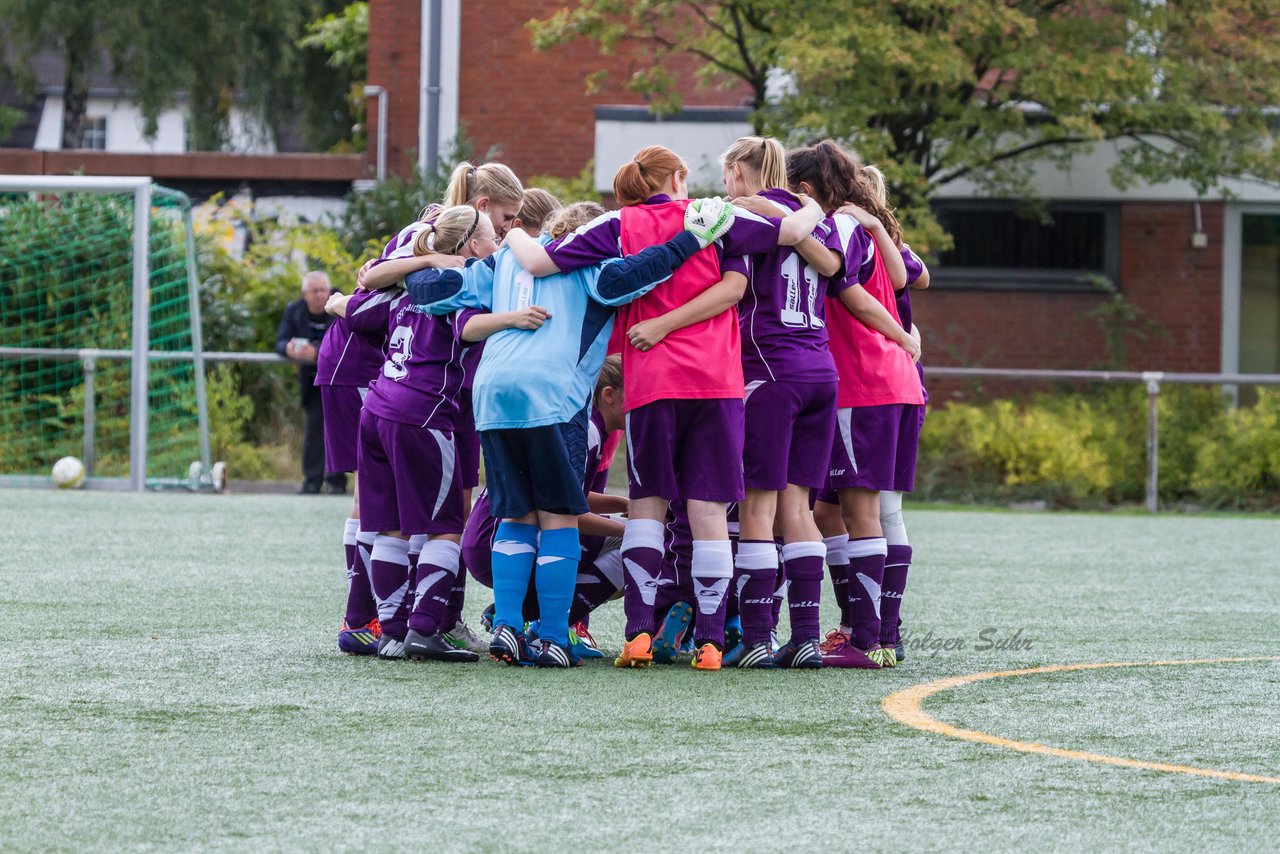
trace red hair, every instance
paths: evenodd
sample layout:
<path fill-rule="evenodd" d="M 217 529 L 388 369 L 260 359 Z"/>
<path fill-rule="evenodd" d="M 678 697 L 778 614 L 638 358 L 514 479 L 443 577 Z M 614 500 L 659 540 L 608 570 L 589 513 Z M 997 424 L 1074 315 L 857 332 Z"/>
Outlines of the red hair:
<path fill-rule="evenodd" d="M 614 179 L 614 194 L 618 203 L 624 206 L 637 205 L 656 194 L 670 177 L 675 174 L 688 175 L 688 168 L 682 159 L 672 151 L 662 146 L 648 146 L 637 152 L 633 159 L 619 168 Z"/>

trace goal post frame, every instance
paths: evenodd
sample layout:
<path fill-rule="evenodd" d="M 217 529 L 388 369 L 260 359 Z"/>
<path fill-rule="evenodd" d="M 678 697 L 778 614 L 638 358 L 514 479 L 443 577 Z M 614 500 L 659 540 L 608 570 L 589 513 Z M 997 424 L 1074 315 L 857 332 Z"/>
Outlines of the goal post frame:
<path fill-rule="evenodd" d="M 186 202 L 183 214 L 186 248 L 191 331 L 201 455 L 204 470 L 208 471 L 211 463 L 198 288 L 194 256 L 194 232 L 189 201 L 184 193 L 153 186 L 150 176 L 82 176 L 0 175 L 0 193 L 64 193 L 68 192 L 132 194 L 134 207 L 134 228 L 132 238 L 132 302 L 131 381 L 129 489 L 138 492 L 145 491 L 148 444 L 150 319 L 150 221 L 153 192 Z"/>

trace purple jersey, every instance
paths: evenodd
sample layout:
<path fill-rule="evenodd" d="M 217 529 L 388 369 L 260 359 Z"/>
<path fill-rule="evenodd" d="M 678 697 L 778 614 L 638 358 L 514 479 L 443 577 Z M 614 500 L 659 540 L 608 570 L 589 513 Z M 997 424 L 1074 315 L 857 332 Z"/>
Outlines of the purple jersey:
<path fill-rule="evenodd" d="M 382 291 L 357 291 L 347 302 L 347 317 L 338 317 L 327 331 L 318 351 L 316 386 L 366 387 L 377 376 L 386 357 L 386 346 L 391 304 L 401 291 L 391 289 Z"/>
<path fill-rule="evenodd" d="M 921 260 L 908 246 L 904 245 L 901 252 L 906 269 L 907 276 L 906 280 L 907 286 L 896 292 L 896 302 L 900 321 L 904 329 L 910 332 L 912 325 L 912 313 L 910 295 L 911 285 L 920 278 L 924 270 L 924 265 Z"/>
<path fill-rule="evenodd" d="M 388 260 L 414 257 L 413 245 L 418 233 L 424 229 L 428 223 L 424 220 L 417 220 L 400 230 L 385 246 L 381 254 L 374 262 L 374 267 Z M 429 215 L 434 217 L 439 211 L 434 209 Z"/>
<path fill-rule="evenodd" d="M 463 549 L 483 548 L 490 549 L 499 521 L 492 516 L 490 499 L 486 488 L 481 493 L 474 506 L 463 533 L 461 543 Z M 584 495 L 590 494 L 601 464 L 601 457 L 606 433 L 603 419 L 598 411 L 593 411 L 587 426 L 587 445 L 583 487 Z"/>
<path fill-rule="evenodd" d="M 829 349 L 825 321 L 824 282 L 792 247 L 775 245 L 768 252 L 748 256 L 749 287 L 738 305 L 744 379 L 749 383 L 755 381 L 835 382 L 838 377 Z M 758 194 L 777 205 L 783 216 L 800 208 L 800 202 L 786 190 L 768 189 Z M 830 221 L 823 221 L 813 235 L 825 244 L 834 230 Z"/>
<path fill-rule="evenodd" d="M 621 242 L 621 211 L 613 211 L 604 214 L 561 239 L 545 246 L 550 258 L 561 271 L 565 272 L 600 263 L 609 259 L 624 257 Z M 780 224 L 780 219 L 763 217 L 735 207 L 735 220 L 729 231 L 715 244 L 722 266 L 725 258 L 763 253 L 777 246 Z M 645 204 L 659 204 L 672 201 L 668 195 L 660 194 L 647 199 Z"/>
<path fill-rule="evenodd" d="M 461 331 L 467 320 L 478 312 L 464 311 L 438 316 L 417 310 L 403 294 L 391 305 L 387 357 L 366 399 L 365 408 L 378 417 L 428 428 L 455 431 L 458 411 L 458 399 L 463 380 L 462 361 L 468 346 L 461 339 Z"/>
<path fill-rule="evenodd" d="M 834 229 L 827 247 L 841 253 L 844 259 L 843 269 L 830 279 L 828 295 L 835 296 L 852 285 L 866 283 L 870 278 L 875 268 L 874 250 L 875 246 L 873 237 L 851 216 L 837 213 L 831 219 Z"/>

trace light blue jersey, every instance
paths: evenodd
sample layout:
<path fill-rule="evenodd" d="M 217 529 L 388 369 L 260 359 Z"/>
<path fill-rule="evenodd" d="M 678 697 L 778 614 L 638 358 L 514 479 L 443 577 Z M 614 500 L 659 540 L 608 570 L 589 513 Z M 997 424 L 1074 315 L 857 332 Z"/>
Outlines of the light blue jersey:
<path fill-rule="evenodd" d="M 604 293 L 601 288 L 601 265 L 536 279 L 522 268 L 506 246 L 493 256 L 459 270 L 426 270 L 411 274 L 407 283 L 413 303 L 433 313 L 446 313 L 462 308 L 489 308 L 495 313 L 518 311 L 535 304 L 548 309 L 549 319 L 537 330 L 504 329 L 488 337 L 473 385 L 474 412 L 477 430 L 522 429 L 569 422 L 591 399 L 612 330 L 616 307 L 646 294 L 662 279 L 645 281 L 649 271 L 638 268 L 621 276 L 606 277 Z"/>

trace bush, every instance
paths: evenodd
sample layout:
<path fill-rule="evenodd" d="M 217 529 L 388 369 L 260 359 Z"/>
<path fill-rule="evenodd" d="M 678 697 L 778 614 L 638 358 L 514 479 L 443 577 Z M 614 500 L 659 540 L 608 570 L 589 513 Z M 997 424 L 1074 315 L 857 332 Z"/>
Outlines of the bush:
<path fill-rule="evenodd" d="M 403 227 L 417 220 L 426 204 L 439 202 L 444 198 L 452 170 L 456 163 L 471 158 L 471 146 L 464 132 L 459 134 L 449 150 L 442 155 L 434 166 L 424 171 L 415 164 L 410 178 L 405 179 L 393 174 L 367 190 L 353 191 L 347 196 L 347 206 L 337 226 L 343 244 L 351 255 L 361 255 L 372 244 L 376 244 L 375 254 Z"/>
<path fill-rule="evenodd" d="M 277 219 L 257 217 L 254 209 L 225 207 L 203 224 L 197 234 L 205 347 L 209 350 L 273 352 L 278 324 L 287 303 L 298 298 L 301 276 L 307 269 L 325 270 L 336 289 L 350 294 L 359 265 L 379 252 L 383 242 L 369 243 L 358 255 L 348 251 L 337 231 L 320 224 L 288 224 Z M 298 399 L 295 365 L 283 362 L 276 364 L 237 364 L 221 366 L 211 372 L 209 385 L 211 429 L 215 457 L 226 461 L 232 477 L 239 479 L 295 479 L 298 475 L 298 448 L 303 418 Z M 228 250 L 224 238 L 239 229 L 245 234 L 247 247 L 239 257 Z"/>
<path fill-rule="evenodd" d="M 1261 389 L 1255 406 L 1228 411 L 1220 418 L 1213 436 L 1200 444 L 1195 455 L 1195 467 L 1190 479 L 1192 487 L 1208 502 L 1215 506 L 1234 506 L 1242 502 L 1275 505 L 1280 495 L 1280 389 Z"/>
<path fill-rule="evenodd" d="M 1103 506 L 1144 501 L 1146 477 L 1146 394 L 1141 387 L 1111 387 L 1089 392 L 1039 394 L 1025 400 L 998 400 L 980 404 L 957 403 L 930 411 L 921 441 L 916 495 L 931 500 L 995 501 L 1042 500 L 1059 507 Z M 1275 508 L 1280 503 L 1280 392 L 1263 391 L 1255 407 L 1235 409 L 1218 389 L 1164 386 L 1160 399 L 1160 500 L 1166 504 L 1187 503 L 1236 508 Z"/>
<path fill-rule="evenodd" d="M 594 176 L 594 161 L 588 161 L 578 175 L 568 179 L 547 175 L 534 176 L 527 181 L 527 187 L 539 188 L 551 193 L 565 205 L 580 201 L 601 202 L 601 195 L 596 191 Z"/>

